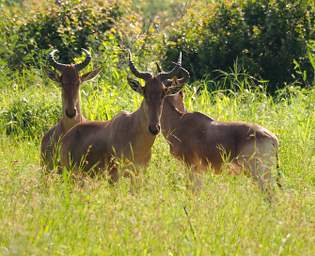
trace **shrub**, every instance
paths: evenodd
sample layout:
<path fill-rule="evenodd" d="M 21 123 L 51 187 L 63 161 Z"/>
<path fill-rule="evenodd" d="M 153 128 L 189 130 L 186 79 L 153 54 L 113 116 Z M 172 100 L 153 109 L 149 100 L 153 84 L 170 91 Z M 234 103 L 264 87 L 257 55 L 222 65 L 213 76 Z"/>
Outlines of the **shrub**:
<path fill-rule="evenodd" d="M 166 63 L 177 55 L 179 50 L 183 51 L 186 64 L 190 66 L 194 80 L 206 77 L 213 79 L 217 79 L 215 71 L 219 69 L 229 71 L 237 59 L 238 64 L 250 74 L 260 79 L 270 81 L 270 92 L 293 80 L 292 74 L 298 77 L 294 69 L 294 61 L 298 62 L 302 70 L 306 70 L 308 82 L 312 81 L 313 71 L 307 52 L 307 43 L 314 35 L 314 9 L 312 9 L 311 1 L 301 0 L 247 0 L 234 3 L 223 3 L 215 5 L 209 5 L 207 11 L 197 13 L 191 10 L 184 20 L 178 23 L 176 29 L 170 31 L 170 36 L 166 46 Z"/>
<path fill-rule="evenodd" d="M 51 126 L 55 124 L 61 115 L 59 107 L 51 102 L 44 101 L 40 102 L 29 99 L 24 98 L 20 98 L 15 101 L 6 109 L 0 112 L 0 120 L 5 129 L 6 135 L 17 135 L 23 138 L 35 138 L 43 134 L 43 131 L 47 131 Z"/>
<path fill-rule="evenodd" d="M 39 66 L 39 62 L 52 48 L 56 48 L 60 50 L 60 61 L 66 63 L 72 62 L 74 56 L 80 52 L 82 48 L 88 48 L 97 49 L 101 44 L 107 31 L 111 29 L 115 23 L 122 15 L 122 10 L 118 4 L 107 4 L 106 6 L 97 8 L 90 3 L 78 1 L 62 1 L 62 6 L 55 6 L 46 13 L 40 13 L 36 15 L 27 22 L 19 27 L 17 34 L 18 38 L 15 43 L 13 52 L 9 60 L 10 67 L 19 68 L 30 65 Z"/>

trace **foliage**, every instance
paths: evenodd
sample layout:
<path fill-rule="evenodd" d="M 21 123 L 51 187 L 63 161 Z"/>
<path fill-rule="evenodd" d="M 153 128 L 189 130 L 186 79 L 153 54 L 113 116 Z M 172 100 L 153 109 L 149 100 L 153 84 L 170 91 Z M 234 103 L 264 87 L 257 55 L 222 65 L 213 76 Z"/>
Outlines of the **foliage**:
<path fill-rule="evenodd" d="M 42 100 L 36 100 L 29 98 L 22 97 L 15 100 L 8 107 L 3 109 L 0 113 L 0 117 L 1 123 L 5 130 L 6 135 L 17 135 L 21 138 L 36 138 L 41 133 L 48 130 L 61 116 L 60 109 L 54 102 L 45 100 L 42 97 Z"/>
<path fill-rule="evenodd" d="M 183 51 L 185 62 L 192 72 L 194 80 L 206 77 L 216 79 L 217 75 L 215 71 L 219 69 L 226 71 L 233 67 L 236 60 L 251 76 L 270 81 L 270 86 L 269 90 L 273 91 L 298 78 L 305 84 L 312 82 L 314 70 L 310 63 L 307 51 L 307 43 L 314 37 L 315 13 L 310 1 L 301 0 L 297 1 L 277 0 L 247 0 L 230 3 L 209 4 L 208 8 L 196 13 L 192 8 L 187 16 L 171 30 L 166 52 L 166 60 L 173 60 L 179 50 Z M 294 71 L 294 61 L 298 62 L 301 68 L 307 72 L 307 82 Z M 295 73 L 295 79 L 291 75 Z"/>
<path fill-rule="evenodd" d="M 142 32 L 146 32 L 152 24 L 158 32 L 166 26 L 168 26 L 177 20 L 181 18 L 184 14 L 186 6 L 188 1 L 178 0 L 148 0 L 150 1 L 133 0 L 132 6 L 135 11 L 140 14 L 140 19 L 142 19 Z"/>
<path fill-rule="evenodd" d="M 160 134 L 152 147 L 152 157 L 147 169 L 139 169 L 138 187 L 133 187 L 128 179 L 122 178 L 114 187 L 103 177 L 79 177 L 72 179 L 65 173 L 61 175 L 42 175 L 39 163 L 39 142 L 46 130 L 40 128 L 47 123 L 53 124 L 54 114 L 50 112 L 48 120 L 41 115 L 41 104 L 48 100 L 47 107 L 55 108 L 53 102 L 60 108 L 60 88 L 49 86 L 21 86 L 17 89 L 7 86 L 7 91 L 0 90 L 0 109 L 12 109 L 15 102 L 21 107 L 16 112 L 22 113 L 24 109 L 31 109 L 35 122 L 26 128 L 37 132 L 31 140 L 25 140 L 22 126 L 17 133 L 7 136 L 4 131 L 0 135 L 0 255 L 41 255 L 45 254 L 84 255 L 186 255 L 314 255 L 315 219 L 314 197 L 315 189 L 315 157 L 314 152 L 315 132 L 315 87 L 308 90 L 290 86 L 282 90 L 277 102 L 262 90 L 253 90 L 239 86 L 240 90 L 228 96 L 222 91 L 193 90 L 205 86 L 195 83 L 185 90 L 185 103 L 189 111 L 199 111 L 222 121 L 240 120 L 259 123 L 278 135 L 280 142 L 280 168 L 284 174 L 282 190 L 276 189 L 274 193 L 275 200 L 272 205 L 268 204 L 252 180 L 245 176 L 213 175 L 210 171 L 201 177 L 203 185 L 199 194 L 193 194 L 188 185 L 190 170 L 169 154 L 169 146 Z M 98 84 L 87 84 L 82 87 L 89 95 L 81 94 L 85 115 L 91 119 L 105 119 L 117 114 L 123 109 L 132 111 L 139 107 L 142 98 L 128 87 L 126 80 L 121 81 L 122 86 L 109 86 L 108 81 L 99 78 Z M 48 78 L 44 78 L 43 84 L 48 84 Z"/>
<path fill-rule="evenodd" d="M 60 61 L 64 63 L 69 63 L 73 61 L 73 57 L 80 52 L 81 48 L 91 48 L 96 50 L 99 48 L 106 36 L 106 32 L 110 30 L 114 24 L 122 15 L 122 10 L 118 4 L 105 5 L 104 7 L 94 8 L 92 4 L 84 1 L 73 1 L 62 1 L 62 6 L 54 6 L 46 13 L 39 13 L 30 18 L 27 22 L 19 27 L 16 35 L 17 39 L 15 43 L 14 48 L 9 60 L 9 66 L 16 68 L 21 68 L 26 65 L 32 65 L 39 66 L 39 61 L 53 48 L 60 49 Z"/>
<path fill-rule="evenodd" d="M 123 178 L 113 186 L 103 177 L 71 177 L 68 173 L 43 175 L 39 162 L 39 144 L 45 132 L 56 123 L 61 116 L 61 89 L 53 85 L 40 69 L 32 68 L 23 68 L 24 62 L 32 66 L 34 57 L 22 55 L 20 70 L 14 73 L 6 64 L 9 56 L 13 56 L 17 42 L 23 42 L 16 32 L 36 20 L 42 26 L 50 16 L 55 17 L 59 12 L 55 7 L 46 11 L 47 1 L 42 1 L 40 6 L 32 4 L 41 1 L 25 0 L 13 10 L 9 19 L 7 5 L 5 14 L 0 17 L 0 87 L 0 254 L 7 255 L 201 255 L 315 255 L 314 225 L 315 221 L 314 197 L 315 193 L 315 88 L 303 89 L 296 83 L 288 84 L 273 97 L 266 93 L 265 82 L 254 77 L 252 69 L 260 68 L 253 57 L 263 45 L 254 50 L 254 42 L 265 43 L 262 31 L 251 42 L 253 53 L 242 54 L 221 71 L 202 70 L 195 58 L 208 64 L 206 50 L 211 50 L 210 43 L 216 43 L 211 56 L 220 56 L 216 50 L 224 50 L 223 56 L 229 56 L 228 46 L 234 51 L 238 51 L 237 45 L 225 45 L 223 40 L 227 38 L 233 42 L 243 41 L 234 30 L 241 34 L 249 26 L 247 21 L 240 22 L 246 6 L 252 5 L 251 13 L 258 14 L 261 1 L 246 1 L 237 8 L 233 5 L 207 4 L 207 9 L 197 1 L 179 23 L 173 25 L 182 27 L 179 33 L 172 32 L 173 37 L 185 32 L 181 37 L 167 43 L 169 60 L 176 60 L 178 54 L 169 50 L 177 47 L 184 50 L 184 67 L 193 64 L 190 68 L 193 76 L 205 74 L 207 78 L 187 85 L 185 89 L 185 105 L 189 111 L 199 111 L 221 121 L 241 120 L 261 124 L 276 134 L 280 142 L 279 156 L 283 187 L 274 191 L 274 200 L 271 205 L 265 201 L 263 195 L 252 180 L 245 176 L 213 175 L 210 170 L 200 178 L 203 184 L 200 193 L 194 194 L 189 187 L 190 170 L 169 154 L 169 146 L 160 134 L 152 147 L 152 158 L 147 168 L 139 170 L 139 174 L 133 182 Z M 130 89 L 126 80 L 128 74 L 125 47 L 132 48 L 135 64 L 144 69 L 155 71 L 154 61 L 160 59 L 165 39 L 164 30 L 158 31 L 153 25 L 145 35 L 142 30 L 142 21 L 139 13 L 129 13 L 118 19 L 118 24 L 94 40 L 94 33 L 84 37 L 88 47 L 94 49 L 92 62 L 84 71 L 91 70 L 93 64 L 102 63 L 102 71 L 98 78 L 81 86 L 82 113 L 90 120 L 109 120 L 122 110 L 135 111 L 143 98 Z M 81 45 L 68 31 L 62 31 L 61 47 L 70 49 L 69 61 Z M 312 79 L 301 60 L 297 58 L 293 65 L 295 78 Z M 150 9 L 149 1 L 135 1 L 148 19 L 154 10 Z M 314 45 L 309 44 L 308 58 L 315 68 Z M 154 24 L 166 21 L 167 17 L 154 12 Z M 24 7 L 41 8 L 34 17 Z M 80 5 L 104 2 L 86 0 L 83 4 L 74 0 L 70 2 Z M 280 14 L 280 8 L 274 0 L 275 10 L 269 10 L 270 14 Z M 273 27 L 258 26 L 258 31 L 263 28 L 270 33 L 277 30 Z M 281 20 L 272 16 L 273 23 L 267 23 L 282 25 Z M 90 11 L 98 17 L 100 8 L 95 7 Z M 38 61 L 46 49 L 38 50 Z M 228 16 L 226 27 L 229 36 L 222 27 Z M 211 23 L 219 13 L 218 23 Z M 222 33 L 212 37 L 213 30 Z M 70 47 L 70 41 L 75 42 L 76 48 Z M 201 48 L 210 37 L 207 47 Z M 297 7 L 297 21 L 301 18 Z M 259 19 L 262 23 L 265 18 L 258 15 Z M 36 43 L 26 42 L 33 47 Z M 291 16 L 291 12 L 281 14 Z M 272 49 L 267 43 L 266 49 Z"/>

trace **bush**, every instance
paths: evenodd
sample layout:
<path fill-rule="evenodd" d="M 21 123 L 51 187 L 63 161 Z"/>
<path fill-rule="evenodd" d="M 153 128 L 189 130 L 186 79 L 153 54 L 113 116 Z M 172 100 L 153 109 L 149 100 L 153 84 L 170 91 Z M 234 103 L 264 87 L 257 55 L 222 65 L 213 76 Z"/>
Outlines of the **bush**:
<path fill-rule="evenodd" d="M 292 74 L 299 77 L 294 68 L 294 61 L 298 62 L 301 68 L 307 72 L 307 82 L 300 78 L 305 83 L 312 81 L 314 72 L 307 54 L 307 42 L 314 37 L 314 9 L 312 9 L 311 1 L 301 0 L 245 0 L 247 1 L 232 4 L 226 3 L 208 6 L 208 9 L 200 14 L 191 10 L 184 20 L 179 23 L 175 30 L 171 30 L 169 40 L 166 46 L 166 63 L 174 59 L 179 50 L 183 51 L 185 63 L 190 66 L 194 80 L 206 77 L 213 79 L 218 79 L 214 71 L 220 69 L 228 72 L 232 68 L 235 61 L 250 74 L 260 79 L 270 80 L 270 92 L 294 80 Z"/>
<path fill-rule="evenodd" d="M 59 107 L 51 102 L 47 102 L 44 97 L 42 102 L 34 101 L 30 99 L 22 98 L 12 103 L 8 108 L 0 112 L 0 120 L 5 129 L 6 135 L 18 135 L 19 137 L 30 138 L 35 138 L 43 134 L 43 132 L 48 130 L 50 127 L 56 123 L 61 115 Z"/>
<path fill-rule="evenodd" d="M 122 15 L 122 10 L 118 4 L 109 4 L 104 7 L 96 7 L 86 2 L 70 1 L 62 1 L 62 6 L 54 6 L 47 14 L 40 13 L 36 15 L 20 27 L 17 32 L 18 38 L 15 43 L 13 52 L 9 60 L 9 65 L 14 68 L 21 68 L 26 65 L 38 66 L 41 59 L 50 51 L 55 48 L 60 50 L 60 61 L 64 63 L 69 63 L 73 61 L 73 57 L 81 51 L 81 48 L 88 48 L 97 49 L 101 45 L 107 31 L 111 29 L 115 23 Z"/>

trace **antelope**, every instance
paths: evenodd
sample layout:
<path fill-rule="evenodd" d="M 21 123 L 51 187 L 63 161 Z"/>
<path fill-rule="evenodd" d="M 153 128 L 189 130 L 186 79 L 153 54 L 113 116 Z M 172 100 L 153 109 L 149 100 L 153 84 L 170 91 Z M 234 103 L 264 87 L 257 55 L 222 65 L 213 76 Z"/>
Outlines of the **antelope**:
<path fill-rule="evenodd" d="M 251 175 L 258 183 L 261 190 L 265 191 L 270 189 L 271 179 L 271 169 L 277 160 L 278 140 L 276 136 L 265 128 L 256 124 L 252 124 L 243 122 L 221 122 L 213 119 L 199 112 L 189 112 L 185 109 L 184 102 L 184 95 L 181 91 L 173 95 L 165 97 L 161 119 L 162 134 L 166 139 L 170 147 L 170 152 L 174 157 L 183 161 L 192 169 L 192 178 L 193 180 L 210 167 L 216 174 L 221 173 L 226 160 L 229 164 L 229 173 L 233 175 L 237 175 L 244 171 L 246 175 Z M 172 87 L 177 86 L 181 87 L 188 79 L 178 79 L 174 78 Z M 157 64 L 159 72 L 161 69 Z"/>
<path fill-rule="evenodd" d="M 116 182 L 119 177 L 117 168 L 112 163 L 113 159 L 124 159 L 130 161 L 136 166 L 146 166 L 151 158 L 151 149 L 156 137 L 160 131 L 160 119 L 163 103 L 165 96 L 178 91 L 180 87 L 166 87 L 163 83 L 173 76 L 177 71 L 182 69 L 178 64 L 170 72 L 160 72 L 155 76 L 148 72 L 144 72 L 138 71 L 132 61 L 132 56 L 129 50 L 129 67 L 132 73 L 138 78 L 142 79 L 146 82 L 143 88 L 138 81 L 128 77 L 128 83 L 133 90 L 143 96 L 142 103 L 136 112 L 130 113 L 123 111 L 111 120 L 106 122 L 88 122 L 77 125 L 72 129 L 63 137 L 61 145 L 61 160 L 62 166 L 75 171 L 81 168 L 85 171 L 101 171 L 107 169 L 110 177 L 110 181 Z"/>
<path fill-rule="evenodd" d="M 87 66 L 91 59 L 90 53 L 87 50 L 83 49 L 81 50 L 85 52 L 86 56 L 83 62 L 76 64 L 63 64 L 56 61 L 54 56 L 59 50 L 53 50 L 48 57 L 49 61 L 53 67 L 61 73 L 61 75 L 51 70 L 47 72 L 48 77 L 59 84 L 62 90 L 62 102 L 63 116 L 58 123 L 49 130 L 44 136 L 41 143 L 41 163 L 45 168 L 47 170 L 52 170 L 57 161 L 57 147 L 60 140 L 67 131 L 77 124 L 82 123 L 86 121 L 81 112 L 80 101 L 80 94 L 79 89 L 82 82 L 92 79 L 99 73 L 100 69 L 97 68 L 92 71 L 80 76 L 79 72 Z"/>

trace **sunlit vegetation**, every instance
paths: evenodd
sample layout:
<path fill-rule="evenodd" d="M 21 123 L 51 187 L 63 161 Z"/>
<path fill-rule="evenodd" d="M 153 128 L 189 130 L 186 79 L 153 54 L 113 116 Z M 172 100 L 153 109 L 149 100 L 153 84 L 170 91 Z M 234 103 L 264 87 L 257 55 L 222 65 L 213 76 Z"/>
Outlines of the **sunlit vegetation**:
<path fill-rule="evenodd" d="M 54 1 L 0 1 L 0 255 L 278 255 L 315 255 L 315 140 L 314 35 L 314 7 L 311 1 L 256 0 L 252 1 L 197 1 L 166 0 L 152 1 L 72 1 L 60 6 Z M 152 158 L 148 168 L 140 170 L 137 186 L 131 185 L 129 178 L 122 178 L 114 187 L 103 177 L 85 177 L 80 180 L 73 179 L 67 172 L 60 174 L 43 174 L 39 159 L 40 142 L 45 132 L 61 118 L 61 92 L 59 87 L 48 79 L 46 73 L 48 65 L 47 54 L 55 47 L 62 52 L 60 62 L 78 61 L 81 46 L 90 49 L 93 59 L 87 70 L 99 65 L 103 69 L 98 78 L 81 86 L 82 105 L 84 116 L 91 120 L 109 120 L 122 110 L 135 111 L 143 98 L 130 89 L 126 79 L 128 74 L 126 47 L 134 52 L 136 66 L 156 72 L 155 61 L 160 62 L 166 70 L 169 63 L 179 51 L 183 50 L 183 65 L 191 72 L 192 80 L 184 87 L 186 108 L 190 111 L 199 111 L 221 121 L 241 120 L 260 124 L 277 135 L 280 142 L 279 154 L 283 188 L 275 188 L 273 203 L 269 203 L 253 181 L 246 176 L 213 175 L 210 169 L 202 179 L 202 188 L 199 194 L 192 193 L 189 184 L 189 169 L 172 157 L 165 139 L 160 134 L 154 145 Z M 285 34 L 287 41 L 274 42 L 282 49 L 276 57 L 282 60 L 280 81 L 274 81 L 257 57 L 268 52 L 270 59 L 278 48 L 274 45 L 270 46 L 262 34 L 267 25 L 270 38 L 277 31 Z M 245 44 L 244 38 L 235 34 L 251 29 L 250 48 L 237 48 L 240 41 Z M 272 6 L 268 23 L 263 18 L 268 4 Z M 219 65 L 211 58 L 215 55 L 226 59 Z M 290 20 L 288 33 L 280 26 Z M 222 45 L 220 40 L 227 40 L 233 47 Z M 261 22 L 261 26 L 253 23 L 254 16 Z M 282 8 L 283 2 L 289 2 Z"/>

